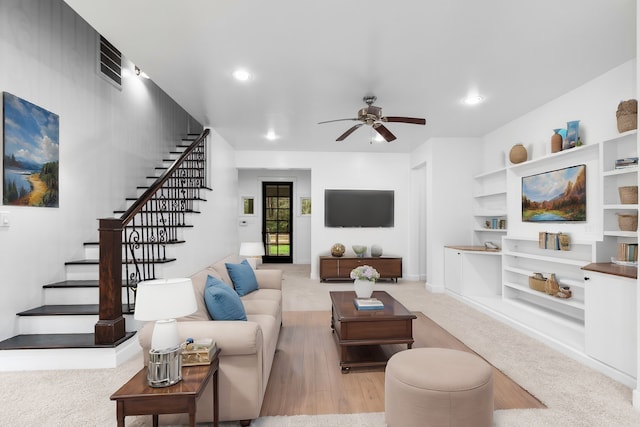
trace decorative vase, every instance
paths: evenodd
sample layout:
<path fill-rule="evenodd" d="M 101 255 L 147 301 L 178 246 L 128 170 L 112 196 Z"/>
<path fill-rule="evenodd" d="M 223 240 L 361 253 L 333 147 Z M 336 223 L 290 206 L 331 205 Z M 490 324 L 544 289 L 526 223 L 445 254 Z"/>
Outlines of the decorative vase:
<path fill-rule="evenodd" d="M 367 247 L 363 245 L 353 245 L 352 248 L 357 257 L 362 258 L 366 255 Z"/>
<path fill-rule="evenodd" d="M 561 134 L 559 133 L 561 129 L 554 129 L 554 133 L 551 138 L 551 152 L 554 153 L 558 152 L 562 150 L 562 142 L 563 142 Z"/>
<path fill-rule="evenodd" d="M 550 295 L 555 295 L 559 290 L 559 284 L 554 273 L 551 273 L 549 277 L 547 279 L 545 285 L 545 292 Z"/>
<path fill-rule="evenodd" d="M 571 121 L 567 122 L 567 130 L 566 137 L 563 143 L 563 149 L 575 148 L 579 135 L 579 120 L 574 120 L 576 121 Z"/>
<path fill-rule="evenodd" d="M 359 279 L 354 279 L 354 289 L 356 294 L 358 298 L 370 298 L 372 294 L 375 282 L 367 280 Z"/>
<path fill-rule="evenodd" d="M 372 245 L 371 248 L 371 256 L 374 257 L 378 257 L 382 256 L 383 251 L 381 246 L 377 245 Z"/>
<path fill-rule="evenodd" d="M 527 151 L 525 147 L 521 144 L 515 144 L 511 149 L 509 153 L 509 157 L 510 161 L 514 164 L 521 163 L 527 160 Z"/>
<path fill-rule="evenodd" d="M 331 251 L 331 255 L 335 257 L 341 257 L 344 255 L 345 251 L 345 247 L 342 243 L 337 243 L 332 246 Z"/>

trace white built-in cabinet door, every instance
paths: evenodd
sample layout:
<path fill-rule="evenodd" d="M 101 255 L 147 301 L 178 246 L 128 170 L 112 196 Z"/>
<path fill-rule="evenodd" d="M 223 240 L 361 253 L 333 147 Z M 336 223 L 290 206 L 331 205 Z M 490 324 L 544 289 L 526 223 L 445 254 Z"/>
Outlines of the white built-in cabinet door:
<path fill-rule="evenodd" d="M 636 329 L 636 280 L 618 276 L 588 271 L 585 275 L 585 350 L 588 355 L 614 368 L 636 378 Z"/>

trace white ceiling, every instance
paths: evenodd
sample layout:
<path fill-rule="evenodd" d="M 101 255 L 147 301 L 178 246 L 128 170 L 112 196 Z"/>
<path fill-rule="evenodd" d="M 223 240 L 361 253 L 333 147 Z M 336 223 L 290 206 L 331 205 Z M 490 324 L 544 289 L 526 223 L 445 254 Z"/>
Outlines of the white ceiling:
<path fill-rule="evenodd" d="M 212 127 L 237 149 L 409 152 L 431 137 L 477 137 L 488 132 L 635 57 L 636 31 L 636 0 L 386 0 L 333 0 L 315 1 L 293 0 L 108 0 L 65 0 L 71 7 L 137 65 L 202 124 Z M 427 126 L 396 123 L 386 125 L 399 138 L 391 143 L 370 143 L 371 129 L 363 126 L 341 143 L 334 140 L 355 123 L 347 121 L 318 125 L 319 121 L 355 117 L 365 94 L 375 94 L 384 115 L 426 117 Z M 462 106 L 461 99 L 474 90 L 485 96 L 485 104 L 473 107 Z M 241 84 L 230 76 L 238 66 L 252 71 L 253 79 Z M 268 142 L 264 135 L 272 128 L 280 138 Z"/>

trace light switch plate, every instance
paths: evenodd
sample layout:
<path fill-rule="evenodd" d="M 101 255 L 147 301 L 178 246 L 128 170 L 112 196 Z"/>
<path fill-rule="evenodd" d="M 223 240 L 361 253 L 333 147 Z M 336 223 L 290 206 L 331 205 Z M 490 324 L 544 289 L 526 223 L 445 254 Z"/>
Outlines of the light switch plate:
<path fill-rule="evenodd" d="M 3 212 L 0 212 L 0 227 L 9 227 L 10 225 L 10 217 L 9 212 L 5 211 L 1 211 Z"/>

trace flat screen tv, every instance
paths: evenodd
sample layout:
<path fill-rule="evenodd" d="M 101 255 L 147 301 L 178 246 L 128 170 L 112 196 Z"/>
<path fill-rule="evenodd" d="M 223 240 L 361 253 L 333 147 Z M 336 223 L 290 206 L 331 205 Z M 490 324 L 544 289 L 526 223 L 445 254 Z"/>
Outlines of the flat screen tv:
<path fill-rule="evenodd" d="M 586 165 L 577 165 L 528 176 L 522 178 L 522 222 L 545 222 L 586 221 L 586 211 L 587 207 L 586 198 Z"/>
<path fill-rule="evenodd" d="M 394 190 L 351 190 L 325 189 L 325 227 L 349 227 L 353 228 L 362 227 L 394 227 Z"/>

